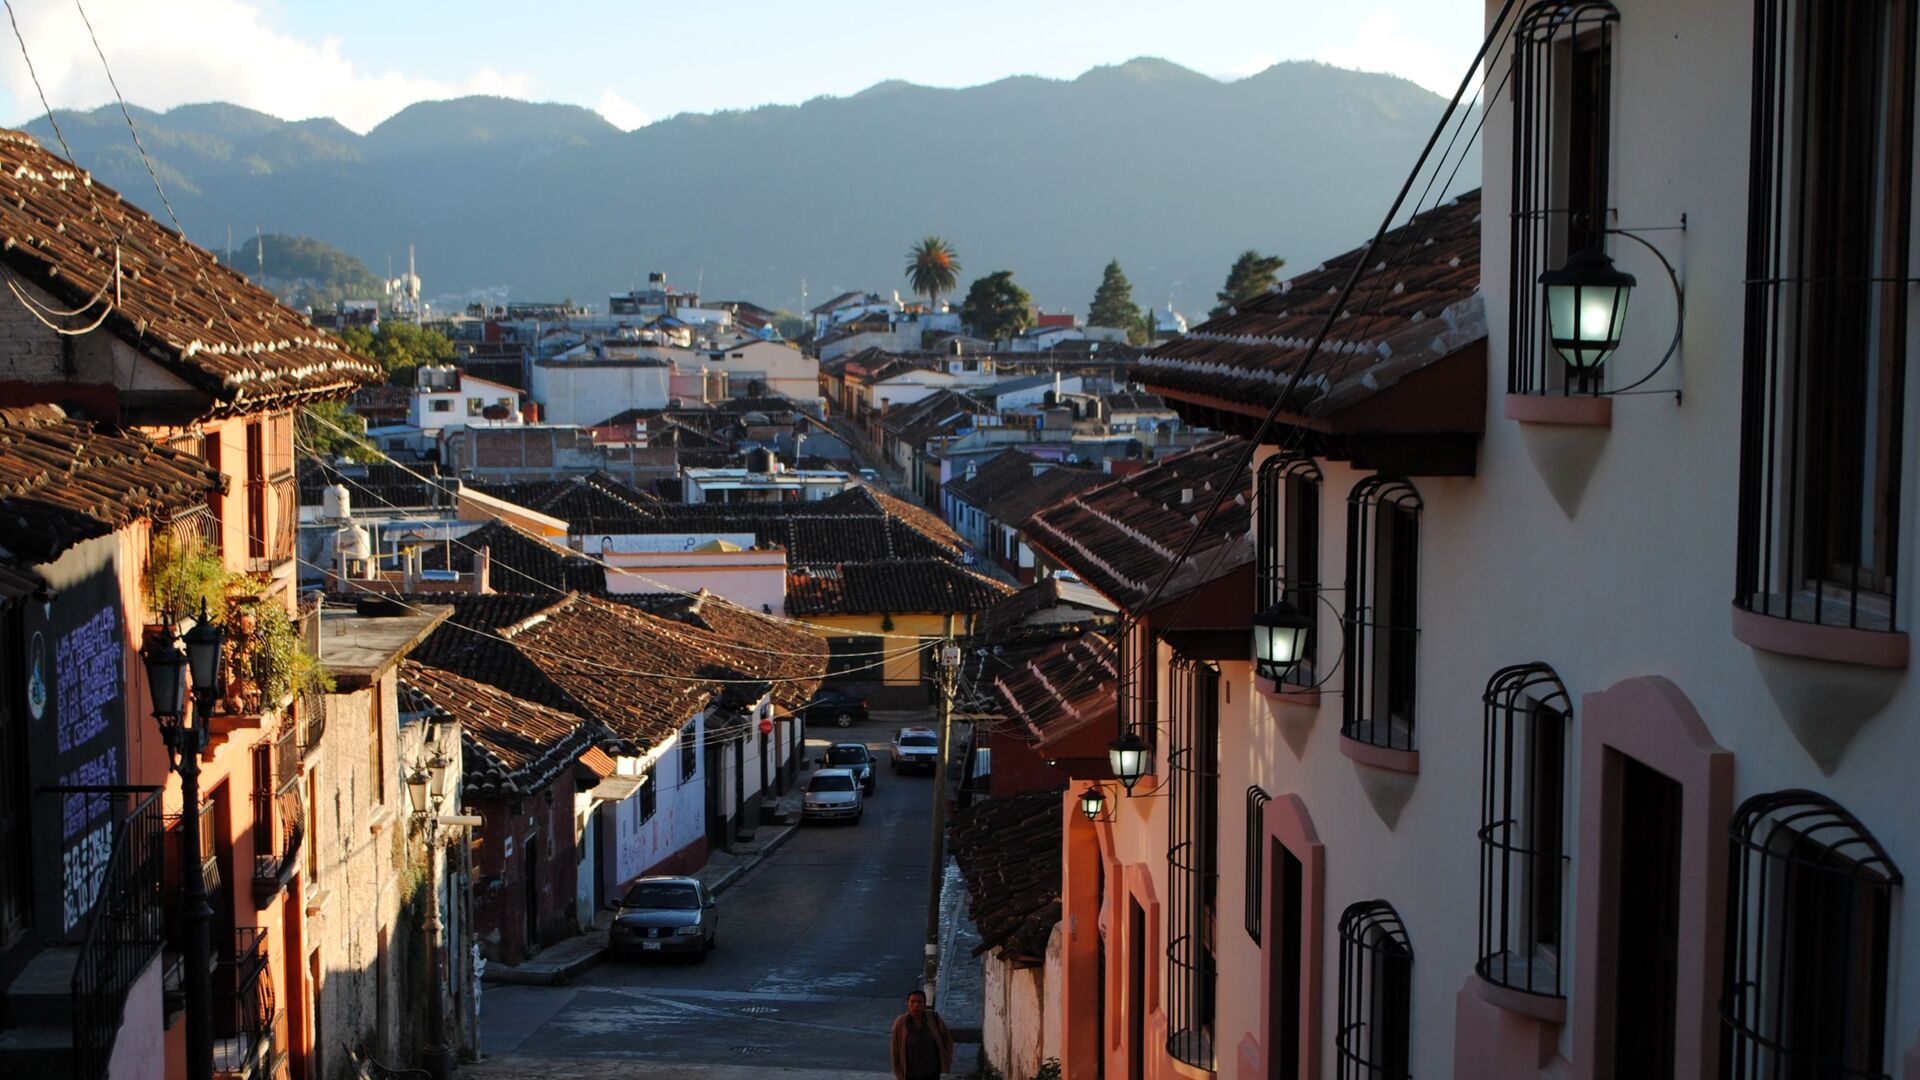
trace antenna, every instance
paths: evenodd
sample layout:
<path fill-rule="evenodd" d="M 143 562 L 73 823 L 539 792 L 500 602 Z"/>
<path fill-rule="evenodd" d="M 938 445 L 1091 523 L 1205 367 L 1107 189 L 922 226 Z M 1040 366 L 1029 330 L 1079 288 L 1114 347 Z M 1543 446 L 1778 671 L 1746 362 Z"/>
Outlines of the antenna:
<path fill-rule="evenodd" d="M 232 237 L 232 229 L 230 223 L 226 230 L 226 265 L 230 268 L 234 266 Z"/>
<path fill-rule="evenodd" d="M 257 260 L 260 279 L 264 280 L 265 276 L 264 267 L 264 241 L 262 228 L 257 225 L 256 231 Z"/>

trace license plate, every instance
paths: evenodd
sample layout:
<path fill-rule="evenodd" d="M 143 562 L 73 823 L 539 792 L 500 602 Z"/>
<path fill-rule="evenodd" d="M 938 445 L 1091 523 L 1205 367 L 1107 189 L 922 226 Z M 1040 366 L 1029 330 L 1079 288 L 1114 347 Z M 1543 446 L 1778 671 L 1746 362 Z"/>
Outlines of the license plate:
<path fill-rule="evenodd" d="M 643 950 L 650 951 L 657 951 L 661 949 L 662 943 L 658 941 L 646 941 L 641 943 Z"/>

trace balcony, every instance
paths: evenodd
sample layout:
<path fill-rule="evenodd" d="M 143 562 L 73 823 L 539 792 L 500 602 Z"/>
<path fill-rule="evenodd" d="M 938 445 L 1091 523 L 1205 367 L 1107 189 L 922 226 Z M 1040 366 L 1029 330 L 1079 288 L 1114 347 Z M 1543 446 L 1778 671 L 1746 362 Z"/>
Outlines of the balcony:
<path fill-rule="evenodd" d="M 277 1057 L 274 1045 L 274 1030 L 277 1013 L 267 961 L 266 930 L 256 927 L 235 928 L 227 957 L 220 959 L 214 972 L 213 1012 L 214 1076 L 266 1080 L 273 1075 Z"/>
<path fill-rule="evenodd" d="M 253 890 L 256 904 L 264 908 L 291 880 L 298 868 L 301 845 L 304 838 L 305 816 L 300 787 L 302 758 L 297 725 L 290 718 L 284 722 L 274 742 L 272 776 L 256 778 L 260 785 L 252 795 L 254 851 Z"/>

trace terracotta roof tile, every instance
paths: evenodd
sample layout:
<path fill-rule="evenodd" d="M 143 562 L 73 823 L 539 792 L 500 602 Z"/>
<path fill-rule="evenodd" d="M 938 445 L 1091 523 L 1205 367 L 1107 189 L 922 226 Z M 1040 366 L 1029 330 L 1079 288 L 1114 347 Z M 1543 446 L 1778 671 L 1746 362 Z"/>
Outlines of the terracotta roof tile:
<path fill-rule="evenodd" d="M 498 798 L 524 797 L 541 789 L 586 752 L 605 755 L 592 746 L 601 728 L 574 715 L 514 696 L 501 689 L 410 660 L 402 661 L 399 678 L 404 691 L 418 696 L 462 725 L 464 790 L 469 797 Z"/>
<path fill-rule="evenodd" d="M 1252 561 L 1252 471 L 1239 468 L 1248 444 L 1239 438 L 1223 438 L 1181 453 L 1170 455 L 1131 475 L 1079 493 L 1037 512 L 1022 529 L 1030 540 L 1124 610 L 1134 613 L 1176 558 L 1219 488 L 1231 481 L 1231 490 L 1186 561 L 1157 602 L 1168 600 Z"/>
<path fill-rule="evenodd" d="M 135 432 L 109 433 L 84 420 L 71 418 L 56 405 L 0 408 L 0 547 L 22 563 L 48 562 L 81 541 L 108 534 L 142 517 L 165 516 L 205 506 L 208 495 L 225 490 L 225 478 L 194 456 L 155 443 Z"/>
<path fill-rule="evenodd" d="M 1027 963 L 1043 962 L 1048 940 L 1062 913 L 1062 804 L 1065 788 L 983 800 L 957 815 L 950 831 L 953 852 L 968 886 L 971 916 L 982 940 L 973 952 L 975 956 L 997 947 L 1005 958 Z"/>
<path fill-rule="evenodd" d="M 1110 641 L 1101 634 L 1087 634 L 1055 644 L 993 678 L 991 689 L 1001 712 L 1010 719 L 1024 724 L 1034 739 L 1051 739 L 1090 726 L 1113 728 L 1117 722 L 1118 657 Z"/>
<path fill-rule="evenodd" d="M 902 560 L 886 562 L 858 562 L 801 568 L 788 574 L 786 603 L 788 613 L 798 617 L 853 614 L 970 613 L 983 610 L 999 598 L 1013 593 L 1012 587 L 964 568 L 941 560 Z"/>
<path fill-rule="evenodd" d="M 423 569 L 451 569 L 464 574 L 473 574 L 479 549 L 488 549 L 490 586 L 495 592 L 549 594 L 557 597 L 573 591 L 596 595 L 606 592 L 606 571 L 599 563 L 505 521 L 490 521 L 451 545 L 427 543 L 422 546 L 421 559 Z"/>
<path fill-rule="evenodd" d="M 0 258 L 8 270 L 70 306 L 81 306 L 99 295 L 114 299 L 105 326 L 217 401 L 216 412 L 242 412 L 304 400 L 346 397 L 357 388 L 385 377 L 379 364 L 354 354 L 261 289 L 72 164 L 43 149 L 29 134 L 0 130 Z M 113 277 L 116 257 L 121 271 L 117 291 Z"/>

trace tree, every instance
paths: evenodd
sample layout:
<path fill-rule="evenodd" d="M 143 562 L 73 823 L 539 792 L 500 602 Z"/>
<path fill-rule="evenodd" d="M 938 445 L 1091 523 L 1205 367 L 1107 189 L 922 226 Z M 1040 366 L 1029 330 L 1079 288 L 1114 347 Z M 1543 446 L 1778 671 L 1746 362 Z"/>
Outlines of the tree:
<path fill-rule="evenodd" d="M 365 439 L 366 425 L 364 417 L 348 410 L 344 402 L 328 401 L 304 407 L 299 417 L 298 431 L 302 444 L 320 456 L 330 459 L 345 457 L 360 464 L 379 461 L 382 455 Z"/>
<path fill-rule="evenodd" d="M 1277 256 L 1264 256 L 1249 248 L 1239 256 L 1231 267 L 1225 286 L 1216 296 L 1220 303 L 1210 311 L 1209 318 L 1218 318 L 1250 298 L 1272 291 L 1278 284 L 1277 272 L 1285 265 L 1285 260 Z"/>
<path fill-rule="evenodd" d="M 388 374 L 389 382 L 394 385 L 411 385 L 414 380 L 414 369 L 422 365 L 443 365 L 452 363 L 455 353 L 452 341 L 437 331 L 420 327 L 399 318 L 381 321 L 377 332 L 371 332 L 363 327 L 346 327 L 338 335 L 348 348 L 381 364 Z"/>
<path fill-rule="evenodd" d="M 939 236 L 929 235 L 910 247 L 907 257 L 906 275 L 914 293 L 927 296 L 929 311 L 936 307 L 938 294 L 953 292 L 957 288 L 958 276 L 962 268 L 951 244 Z"/>
<path fill-rule="evenodd" d="M 1130 283 L 1116 260 L 1111 260 L 1106 267 L 1089 311 L 1088 324 L 1093 326 L 1126 328 L 1130 344 L 1140 344 L 1149 338 L 1142 310 L 1132 301 Z"/>
<path fill-rule="evenodd" d="M 1013 272 L 1002 270 L 977 279 L 972 283 L 960 311 L 962 321 L 978 336 L 994 341 L 1010 338 L 1017 335 L 1032 325 L 1031 296 L 1013 280 Z"/>

